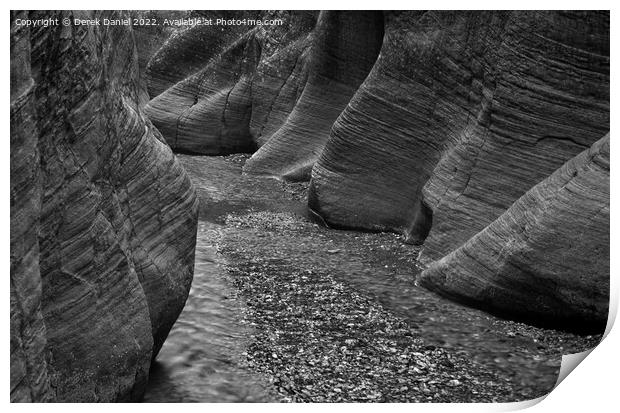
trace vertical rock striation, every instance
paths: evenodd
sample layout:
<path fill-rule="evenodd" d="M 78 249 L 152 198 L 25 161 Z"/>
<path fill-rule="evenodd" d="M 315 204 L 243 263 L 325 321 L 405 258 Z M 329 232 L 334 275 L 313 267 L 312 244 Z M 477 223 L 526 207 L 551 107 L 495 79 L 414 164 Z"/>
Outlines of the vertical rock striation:
<path fill-rule="evenodd" d="M 606 135 L 526 193 L 496 220 L 457 249 L 434 263 L 420 275 L 421 284 L 444 295 L 502 314 L 508 314 L 541 323 L 551 323 L 555 326 L 601 331 L 607 320 L 609 300 L 609 222 L 610 214 L 609 179 L 609 135 Z"/>
<path fill-rule="evenodd" d="M 155 357 L 186 300 L 192 278 L 198 201 L 188 178 L 159 133 L 144 116 L 139 106 L 139 87 L 137 58 L 131 28 L 114 26 L 62 26 L 21 30 L 12 25 L 11 86 L 11 328 L 11 401 L 115 401 L 139 399 L 145 387 L 151 360 Z M 118 12 L 52 12 L 58 18 L 121 18 Z M 33 11 L 29 18 L 50 17 Z"/>

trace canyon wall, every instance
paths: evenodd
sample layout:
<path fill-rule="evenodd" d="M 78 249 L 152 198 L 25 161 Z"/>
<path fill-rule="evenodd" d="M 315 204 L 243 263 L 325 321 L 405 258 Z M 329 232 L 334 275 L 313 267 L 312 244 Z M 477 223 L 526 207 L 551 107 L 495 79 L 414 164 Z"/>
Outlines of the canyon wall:
<path fill-rule="evenodd" d="M 608 15 L 590 12 L 447 12 L 386 13 L 386 32 L 380 56 L 371 73 L 334 125 L 330 139 L 313 169 L 309 206 L 334 226 L 400 231 L 415 243 L 425 242 L 421 259 L 425 263 L 438 259 L 462 244 L 506 210 L 517 198 L 606 133 L 609 128 L 609 34 Z"/>
<path fill-rule="evenodd" d="M 131 27 L 107 26 L 54 26 L 29 29 L 12 24 L 17 17 L 34 19 L 50 17 L 48 12 L 11 12 L 11 401 L 51 401 L 78 402 L 138 400 L 144 391 L 151 361 L 157 354 L 187 298 L 192 279 L 198 202 L 192 185 L 167 144 L 140 109 L 138 61 Z M 51 18 L 120 18 L 126 15 L 115 12 L 52 12 Z"/>
<path fill-rule="evenodd" d="M 386 14 L 386 33 L 381 53 L 370 74 L 332 128 L 332 134 L 313 169 L 308 205 L 331 226 L 396 231 L 405 234 L 409 242 L 423 245 L 419 259 L 424 266 L 436 261 L 422 276 L 422 284 L 438 292 L 500 314 L 562 328 L 603 329 L 607 315 L 609 287 L 609 216 L 608 170 L 604 168 L 583 178 L 582 192 L 570 192 L 574 181 L 558 199 L 543 202 L 546 213 L 555 208 L 555 222 L 544 222 L 548 215 L 517 217 L 529 200 L 510 206 L 535 185 L 545 180 L 529 198 L 555 195 L 559 172 L 547 179 L 561 165 L 598 141 L 609 129 L 609 15 L 605 12 L 400 12 Z M 521 239 L 514 227 L 501 235 L 494 233 L 514 220 L 536 226 L 534 239 Z M 585 154 L 562 169 L 575 169 Z M 590 151 L 598 152 L 602 144 L 598 143 Z"/>
<path fill-rule="evenodd" d="M 261 136 L 265 141 L 244 167 L 244 171 L 254 174 L 270 175 L 291 180 L 308 180 L 313 166 L 329 137 L 332 126 L 355 92 L 366 77 L 378 55 L 383 35 L 383 20 L 380 12 L 322 12 L 312 33 L 307 60 L 303 61 L 308 71 L 306 83 L 295 105 L 279 128 L 269 136 Z"/>
<path fill-rule="evenodd" d="M 30 69 L 30 32 L 28 28 L 11 26 L 10 101 L 10 143 L 11 147 L 10 162 L 10 201 L 10 368 L 11 401 L 47 401 L 51 399 L 52 393 L 50 388 L 46 360 L 46 329 L 43 320 L 41 305 L 41 280 L 38 262 L 39 254 L 39 246 L 38 242 L 41 186 L 39 176 L 39 156 L 37 148 L 37 131 L 34 102 L 34 85 Z M 11 13 L 11 19 L 28 17 L 26 13 Z"/>
<path fill-rule="evenodd" d="M 148 63 L 146 79 L 152 99 L 146 107 L 146 113 L 176 151 L 210 155 L 257 151 L 244 168 L 249 173 L 307 180 L 313 165 L 329 136 L 332 125 L 365 78 L 377 57 L 383 36 L 383 18 L 381 12 L 321 12 L 282 12 L 251 14 L 238 12 L 225 17 L 256 18 L 267 20 L 281 19 L 282 24 L 269 26 L 195 27 L 170 38 Z M 219 16 L 206 16 L 215 19 Z"/>
<path fill-rule="evenodd" d="M 306 73 L 304 60 L 315 17 L 311 12 L 279 12 L 255 14 L 235 11 L 224 15 L 215 13 L 208 18 L 281 18 L 284 24 L 280 26 L 265 26 L 237 25 L 228 27 L 216 26 L 195 26 L 168 40 L 149 62 L 147 69 L 147 84 L 152 99 L 146 107 L 146 113 L 162 133 L 172 148 L 178 151 L 212 155 L 254 151 L 261 136 L 254 139 L 250 130 L 263 131 L 265 123 L 283 122 L 282 116 L 269 117 L 273 108 L 289 105 L 291 100 L 295 101 L 303 89 Z"/>
<path fill-rule="evenodd" d="M 550 176 L 528 191 L 497 219 L 458 248 L 432 264 L 420 275 L 421 284 L 444 295 L 504 314 L 518 315 L 522 318 L 568 328 L 578 327 L 591 331 L 603 331 L 607 320 L 609 303 L 610 239 L 610 204 L 609 181 L 610 142 L 607 134 L 589 148 L 570 160 Z"/>

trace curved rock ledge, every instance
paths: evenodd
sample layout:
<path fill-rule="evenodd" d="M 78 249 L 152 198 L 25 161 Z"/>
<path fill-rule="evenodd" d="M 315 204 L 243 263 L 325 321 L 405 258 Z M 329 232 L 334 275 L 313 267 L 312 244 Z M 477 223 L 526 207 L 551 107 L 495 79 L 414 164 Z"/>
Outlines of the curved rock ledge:
<path fill-rule="evenodd" d="M 177 151 L 211 155 L 255 151 L 258 139 L 253 139 L 250 128 L 263 130 L 264 125 L 251 122 L 255 105 L 257 116 L 265 118 L 270 115 L 271 109 L 264 113 L 253 100 L 262 96 L 260 102 L 267 107 L 282 108 L 282 103 L 278 102 L 279 92 L 287 93 L 288 98 L 297 99 L 299 85 L 292 83 L 286 90 L 282 84 L 293 71 L 296 76 L 304 76 L 304 71 L 295 71 L 297 61 L 306 48 L 305 39 L 313 27 L 315 18 L 311 12 L 275 12 L 261 14 L 262 18 L 282 18 L 285 24 L 281 26 L 245 26 L 219 27 L 186 30 L 178 36 L 170 38 L 149 62 L 147 73 L 148 88 L 153 98 L 145 108 L 146 113 L 162 133 L 171 147 Z M 263 69 L 260 75 L 264 82 L 257 81 L 257 66 Z"/>
<path fill-rule="evenodd" d="M 496 220 L 462 246 L 434 263 L 420 275 L 420 284 L 440 293 L 485 309 L 539 323 L 547 323 L 572 329 L 581 329 L 598 332 L 604 329 L 607 320 L 609 303 L 610 235 L 609 231 L 610 207 L 609 184 L 609 134 L 569 161 L 549 177 L 531 189 Z"/>
<path fill-rule="evenodd" d="M 28 30 L 11 25 L 11 400 L 80 402 L 137 400 L 144 391 L 151 360 L 155 357 L 186 300 L 192 279 L 197 215 L 197 201 L 193 187 L 172 152 L 139 108 L 138 65 L 130 27 L 51 27 Z M 113 12 L 64 12 L 55 12 L 53 17 L 110 18 L 125 17 Z M 48 17 L 33 11 L 28 18 Z"/>

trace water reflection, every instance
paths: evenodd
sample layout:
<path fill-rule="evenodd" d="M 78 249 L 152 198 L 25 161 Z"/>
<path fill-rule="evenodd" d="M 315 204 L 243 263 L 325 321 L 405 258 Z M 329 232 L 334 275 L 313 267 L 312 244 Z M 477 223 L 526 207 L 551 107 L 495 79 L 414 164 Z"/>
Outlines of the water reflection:
<path fill-rule="evenodd" d="M 269 392 L 269 382 L 264 378 L 254 374 L 248 370 L 245 360 L 245 351 L 250 330 L 243 319 L 244 303 L 227 281 L 222 259 L 217 253 L 213 243 L 219 236 L 219 225 L 204 221 L 199 223 L 197 242 L 194 280 L 185 308 L 169 335 L 152 370 L 144 402 L 265 402 L 273 399 Z"/>

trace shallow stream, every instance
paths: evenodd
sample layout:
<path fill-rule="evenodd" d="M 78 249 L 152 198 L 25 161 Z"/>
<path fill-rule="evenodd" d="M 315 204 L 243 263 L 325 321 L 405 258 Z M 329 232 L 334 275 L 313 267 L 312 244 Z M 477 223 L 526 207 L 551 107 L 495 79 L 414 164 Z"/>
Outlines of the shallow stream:
<path fill-rule="evenodd" d="M 598 339 L 538 328 L 501 319 L 445 300 L 415 285 L 417 250 L 394 234 L 333 230 L 310 221 L 305 210 L 305 184 L 287 184 L 276 180 L 242 175 L 240 170 L 247 156 L 201 157 L 178 156 L 197 188 L 201 205 L 193 286 L 184 310 L 174 326 L 153 367 L 145 402 L 389 401 L 515 401 L 535 398 L 548 392 L 556 382 L 562 354 L 582 351 L 595 345 Z"/>

